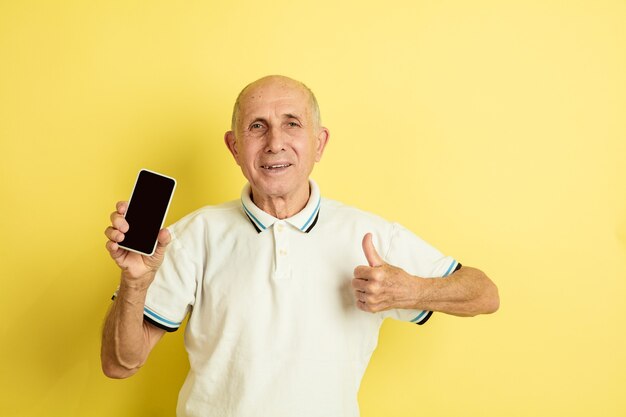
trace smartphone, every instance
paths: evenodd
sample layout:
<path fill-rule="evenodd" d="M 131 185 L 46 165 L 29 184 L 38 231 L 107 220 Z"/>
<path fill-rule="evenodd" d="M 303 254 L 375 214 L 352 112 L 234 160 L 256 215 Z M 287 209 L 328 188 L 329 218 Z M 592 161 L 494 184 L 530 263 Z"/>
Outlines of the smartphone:
<path fill-rule="evenodd" d="M 153 255 L 156 249 L 158 235 L 164 223 L 176 185 L 176 179 L 146 169 L 142 169 L 138 174 L 129 202 L 125 217 L 130 229 L 125 233 L 125 239 L 117 245 L 122 248 L 148 256 Z"/>

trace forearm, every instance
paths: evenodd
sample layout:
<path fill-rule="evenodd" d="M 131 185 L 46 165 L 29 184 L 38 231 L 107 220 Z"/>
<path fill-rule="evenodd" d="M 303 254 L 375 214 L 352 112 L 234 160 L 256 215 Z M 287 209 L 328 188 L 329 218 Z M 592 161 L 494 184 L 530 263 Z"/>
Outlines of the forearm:
<path fill-rule="evenodd" d="M 150 334 L 143 319 L 143 310 L 149 282 L 136 282 L 130 283 L 122 277 L 118 294 L 107 316 L 103 332 L 101 358 L 103 371 L 108 376 L 114 378 L 123 378 L 133 375 L 146 361 L 150 348 Z"/>
<path fill-rule="evenodd" d="M 412 293 L 414 294 L 414 304 L 413 308 L 421 310 L 441 312 L 457 316 L 474 316 L 480 314 L 489 314 L 495 312 L 499 307 L 499 298 L 497 286 L 479 269 L 464 266 L 448 277 L 441 279 L 427 279 L 415 277 Z"/>

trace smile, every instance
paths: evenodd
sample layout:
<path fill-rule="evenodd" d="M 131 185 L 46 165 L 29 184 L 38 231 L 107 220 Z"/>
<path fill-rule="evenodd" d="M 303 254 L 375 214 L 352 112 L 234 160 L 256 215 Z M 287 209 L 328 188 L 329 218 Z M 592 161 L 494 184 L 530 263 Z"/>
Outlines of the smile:
<path fill-rule="evenodd" d="M 263 165 L 261 165 L 261 168 L 268 170 L 272 170 L 286 168 L 287 168 L 293 165 L 288 163 L 285 163 L 281 164 Z"/>

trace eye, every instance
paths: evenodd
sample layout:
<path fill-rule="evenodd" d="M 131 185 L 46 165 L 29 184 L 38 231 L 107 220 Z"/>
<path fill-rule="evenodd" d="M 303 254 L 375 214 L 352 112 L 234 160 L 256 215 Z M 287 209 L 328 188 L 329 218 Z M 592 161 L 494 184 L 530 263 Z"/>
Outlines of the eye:
<path fill-rule="evenodd" d="M 264 126 L 261 123 L 257 122 L 256 122 L 250 125 L 251 130 L 252 129 L 260 129 Z"/>
<path fill-rule="evenodd" d="M 292 121 L 288 123 L 288 126 L 291 127 L 297 127 L 301 126 L 296 122 Z"/>

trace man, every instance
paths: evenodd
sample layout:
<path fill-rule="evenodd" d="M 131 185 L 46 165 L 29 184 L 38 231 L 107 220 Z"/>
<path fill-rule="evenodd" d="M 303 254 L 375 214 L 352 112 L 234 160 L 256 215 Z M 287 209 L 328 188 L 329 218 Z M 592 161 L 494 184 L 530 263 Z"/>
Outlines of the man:
<path fill-rule="evenodd" d="M 122 271 L 118 293 L 106 320 L 102 344 L 102 367 L 108 377 L 125 378 L 137 372 L 163 334 L 177 329 L 188 314 L 185 342 L 190 362 L 190 371 L 179 395 L 178 416 L 358 416 L 357 394 L 361 379 L 377 343 L 378 329 L 386 316 L 423 324 L 433 311 L 462 316 L 496 312 L 499 300 L 496 286 L 481 271 L 465 266 L 442 254 L 404 228 L 367 213 L 321 197 L 317 185 L 308 178 L 315 163 L 320 160 L 329 138 L 329 130 L 321 126 L 318 105 L 312 92 L 300 82 L 281 76 L 268 76 L 254 82 L 243 89 L 235 103 L 231 130 L 225 134 L 225 143 L 248 181 L 240 200 L 198 210 L 160 232 L 157 250 L 151 258 L 118 248 L 129 226 L 123 218 L 128 203 L 119 202 L 106 231 L 108 251 Z"/>

